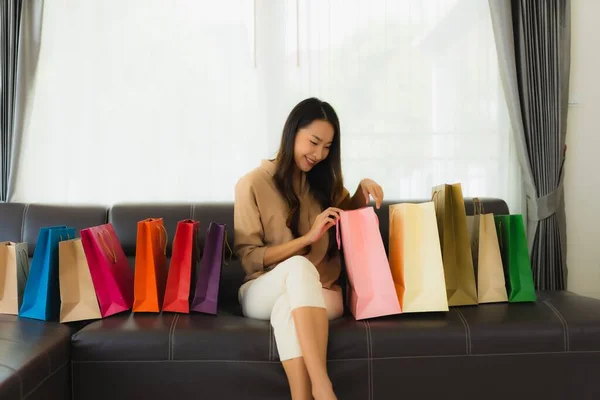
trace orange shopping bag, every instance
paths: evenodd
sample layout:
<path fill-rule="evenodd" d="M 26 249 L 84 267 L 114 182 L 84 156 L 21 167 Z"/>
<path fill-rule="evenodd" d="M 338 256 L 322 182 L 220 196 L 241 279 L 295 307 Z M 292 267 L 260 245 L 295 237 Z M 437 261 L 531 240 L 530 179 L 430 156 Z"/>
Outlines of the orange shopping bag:
<path fill-rule="evenodd" d="M 138 222 L 134 279 L 134 297 L 133 312 L 160 312 L 164 298 L 167 275 L 166 262 L 167 233 L 164 227 L 162 218 L 151 218 Z"/>

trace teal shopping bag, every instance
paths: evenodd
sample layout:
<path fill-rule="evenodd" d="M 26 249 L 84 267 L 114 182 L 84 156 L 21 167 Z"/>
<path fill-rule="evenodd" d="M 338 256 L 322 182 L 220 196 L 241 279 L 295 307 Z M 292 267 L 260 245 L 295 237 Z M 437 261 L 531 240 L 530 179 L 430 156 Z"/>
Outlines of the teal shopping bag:
<path fill-rule="evenodd" d="M 529 255 L 527 239 L 522 216 L 519 213 L 514 215 L 498 215 L 494 216 L 504 270 L 509 302 L 536 302 L 536 296 L 531 263 Z"/>
<path fill-rule="evenodd" d="M 55 226 L 53 227 L 45 227 L 40 230 L 30 268 L 29 276 L 26 283 L 23 298 L 23 302 L 19 311 L 19 316 L 47 321 L 58 319 L 60 308 L 60 300 L 58 268 L 59 264 L 58 255 L 59 242 L 65 240 L 73 239 L 75 235 L 75 229 L 64 226 Z"/>

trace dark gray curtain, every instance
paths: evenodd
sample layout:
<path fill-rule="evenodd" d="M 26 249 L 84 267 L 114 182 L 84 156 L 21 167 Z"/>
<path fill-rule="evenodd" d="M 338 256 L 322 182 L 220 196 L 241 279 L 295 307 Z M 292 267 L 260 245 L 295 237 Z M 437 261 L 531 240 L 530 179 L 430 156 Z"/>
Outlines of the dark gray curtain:
<path fill-rule="evenodd" d="M 527 199 L 527 232 L 536 287 L 541 290 L 561 290 L 566 288 L 566 227 L 563 188 L 566 131 L 570 60 L 570 0 L 489 0 L 502 80 L 523 173 L 523 181 Z"/>
<path fill-rule="evenodd" d="M 35 75 L 41 39 L 41 26 L 43 7 L 43 0 L 1 0 L 0 5 L 0 154 L 0 201 L 8 201 L 13 191 L 18 164 L 22 130 L 27 117 L 29 94 Z"/>

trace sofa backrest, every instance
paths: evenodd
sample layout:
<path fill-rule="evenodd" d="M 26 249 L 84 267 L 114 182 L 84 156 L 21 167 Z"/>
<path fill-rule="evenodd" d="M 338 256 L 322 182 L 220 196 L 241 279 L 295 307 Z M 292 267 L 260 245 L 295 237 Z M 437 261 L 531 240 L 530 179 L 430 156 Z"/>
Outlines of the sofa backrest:
<path fill-rule="evenodd" d="M 111 207 L 97 206 L 67 206 L 40 204 L 0 203 L 0 241 L 27 242 L 30 258 L 34 251 L 40 227 L 58 225 L 67 225 L 75 228 L 78 236 L 81 229 L 110 222 L 114 227 L 121 244 L 133 267 L 134 263 L 137 229 L 138 221 L 148 218 L 162 218 L 169 237 L 167 253 L 170 257 L 174 237 L 178 220 L 193 219 L 200 221 L 199 246 L 203 249 L 206 230 L 210 222 L 226 223 L 229 242 L 233 248 L 233 203 L 227 203 L 129 204 L 117 204 Z M 222 273 L 221 300 L 227 303 L 237 303 L 236 294 L 244 275 L 237 262 L 233 265 L 225 266 Z M 381 234 L 387 251 L 388 249 L 389 205 L 403 201 L 388 201 L 376 212 L 379 218 Z M 502 199 L 482 199 L 485 212 L 500 215 L 509 213 L 508 207 Z M 473 202 L 469 199 L 465 199 L 465 206 L 468 216 L 473 214 Z M 427 200 L 412 200 L 419 203 Z"/>
<path fill-rule="evenodd" d="M 135 247 L 138 221 L 148 218 L 163 218 L 169 236 L 168 251 L 169 256 L 172 248 L 172 240 L 175 234 L 177 222 L 186 219 L 200 220 L 200 245 L 203 246 L 206 230 L 211 221 L 226 224 L 229 241 L 233 246 L 233 203 L 227 203 L 131 204 L 117 204 L 109 208 L 104 206 L 67 206 L 43 204 L 0 203 L 0 241 L 24 241 L 28 243 L 29 256 L 32 256 L 40 228 L 45 226 L 60 225 L 67 225 L 75 228 L 78 236 L 81 229 L 110 222 L 114 227 L 126 254 L 130 257 L 135 256 Z M 376 212 L 379 218 L 381 234 L 387 249 L 387 241 L 389 234 L 389 205 L 403 201 L 387 201 Z M 500 215 L 510 213 L 507 204 L 501 199 L 482 198 L 485 212 Z M 473 215 L 473 204 L 471 199 L 465 199 L 465 207 L 467 215 Z M 412 200 L 413 203 L 420 203 L 428 200 Z"/>
<path fill-rule="evenodd" d="M 41 227 L 60 225 L 67 225 L 76 229 L 77 235 L 81 229 L 106 223 L 108 216 L 108 208 L 100 206 L 67 206 L 43 204 L 0 203 L 0 241 L 27 242 L 29 255 L 33 255 L 38 235 Z"/>

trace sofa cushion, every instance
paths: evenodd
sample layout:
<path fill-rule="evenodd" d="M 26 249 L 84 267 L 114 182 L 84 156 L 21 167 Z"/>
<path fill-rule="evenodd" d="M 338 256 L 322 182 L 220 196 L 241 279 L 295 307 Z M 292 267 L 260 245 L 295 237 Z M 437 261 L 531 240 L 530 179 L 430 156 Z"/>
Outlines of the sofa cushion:
<path fill-rule="evenodd" d="M 78 362 L 105 361 L 215 360 L 236 361 L 275 361 L 279 359 L 271 325 L 268 321 L 249 319 L 237 314 L 221 312 L 218 317 L 198 313 L 184 314 L 161 313 L 157 314 L 135 313 L 124 313 L 91 323 L 72 336 L 73 360 Z M 368 333 L 363 322 L 357 322 L 348 318 L 343 318 L 331 323 L 329 351 L 331 360 L 343 359 L 364 358 L 368 356 L 367 343 Z"/>
<path fill-rule="evenodd" d="M 579 295 L 566 291 L 558 291 L 554 292 L 540 292 L 538 302 L 543 304 L 552 310 L 555 315 L 561 320 L 563 335 L 563 341 L 562 346 L 565 351 L 584 352 L 596 352 L 600 351 L 600 300 Z"/>
<path fill-rule="evenodd" d="M 347 316 L 331 322 L 328 352 L 328 363 L 331 376 L 342 396 L 349 399 L 386 398 L 399 387 L 413 395 L 420 393 L 440 395 L 445 389 L 457 394 L 463 384 L 457 377 L 464 376 L 463 369 L 482 381 L 466 391 L 466 398 L 476 398 L 508 371 L 524 390 L 537 390 L 547 376 L 564 376 L 570 385 L 585 379 L 569 372 L 576 364 L 596 365 L 600 352 L 600 301 L 566 293 L 541 293 L 537 303 L 505 303 L 453 308 L 448 312 L 406 314 L 357 322 Z M 236 313 L 221 310 L 218 317 L 199 314 L 122 314 L 91 323 L 73 336 L 74 393 L 87 396 L 90 385 L 94 387 L 93 399 L 99 399 L 110 392 L 95 382 L 99 376 L 106 381 L 137 382 L 144 394 L 159 392 L 188 396 L 193 395 L 197 382 L 201 382 L 203 394 L 238 399 L 241 392 L 253 398 L 280 398 L 286 395 L 285 379 L 269 322 L 247 319 Z M 559 398 L 570 391 L 554 379 L 542 393 L 556 393 Z M 501 386 L 497 388 L 502 398 L 516 389 Z M 225 386 L 232 375 L 243 390 Z M 162 385 L 147 383 L 149 375 L 164 381 Z M 444 383 L 444 388 L 428 384 L 432 380 Z M 534 377 L 536 385 L 527 387 L 527 379 Z M 593 386 L 573 393 L 591 393 Z M 119 398 L 127 398 L 130 392 L 122 391 Z M 533 370 L 538 371 L 532 376 L 523 374 Z M 567 366 L 557 372 L 563 362 Z"/>
<path fill-rule="evenodd" d="M 406 314 L 357 322 L 348 316 L 331 322 L 328 360 L 367 358 L 442 356 L 477 354 L 498 354 L 559 352 L 565 350 L 565 329 L 562 319 L 571 320 L 573 330 L 580 350 L 596 350 L 600 345 L 600 336 L 595 333 L 600 327 L 600 317 L 595 324 L 583 319 L 577 320 L 577 308 L 600 311 L 600 300 L 586 299 L 578 296 L 554 298 L 555 307 L 547 299 L 536 303 L 514 303 L 485 304 L 469 307 L 454 307 L 447 313 L 426 313 Z M 91 323 L 73 336 L 74 360 L 85 361 L 200 360 L 277 361 L 279 357 L 269 322 L 244 318 L 240 314 L 221 310 L 218 317 L 196 313 L 188 314 L 122 314 Z M 562 308 L 566 317 L 560 317 L 555 310 Z M 582 343 L 589 343 L 585 348 Z"/>
<path fill-rule="evenodd" d="M 9 315 L 0 315 L 0 399 L 26 398 L 66 399 L 69 392 L 68 372 L 69 368 L 71 327 L 57 323 L 25 319 Z"/>

